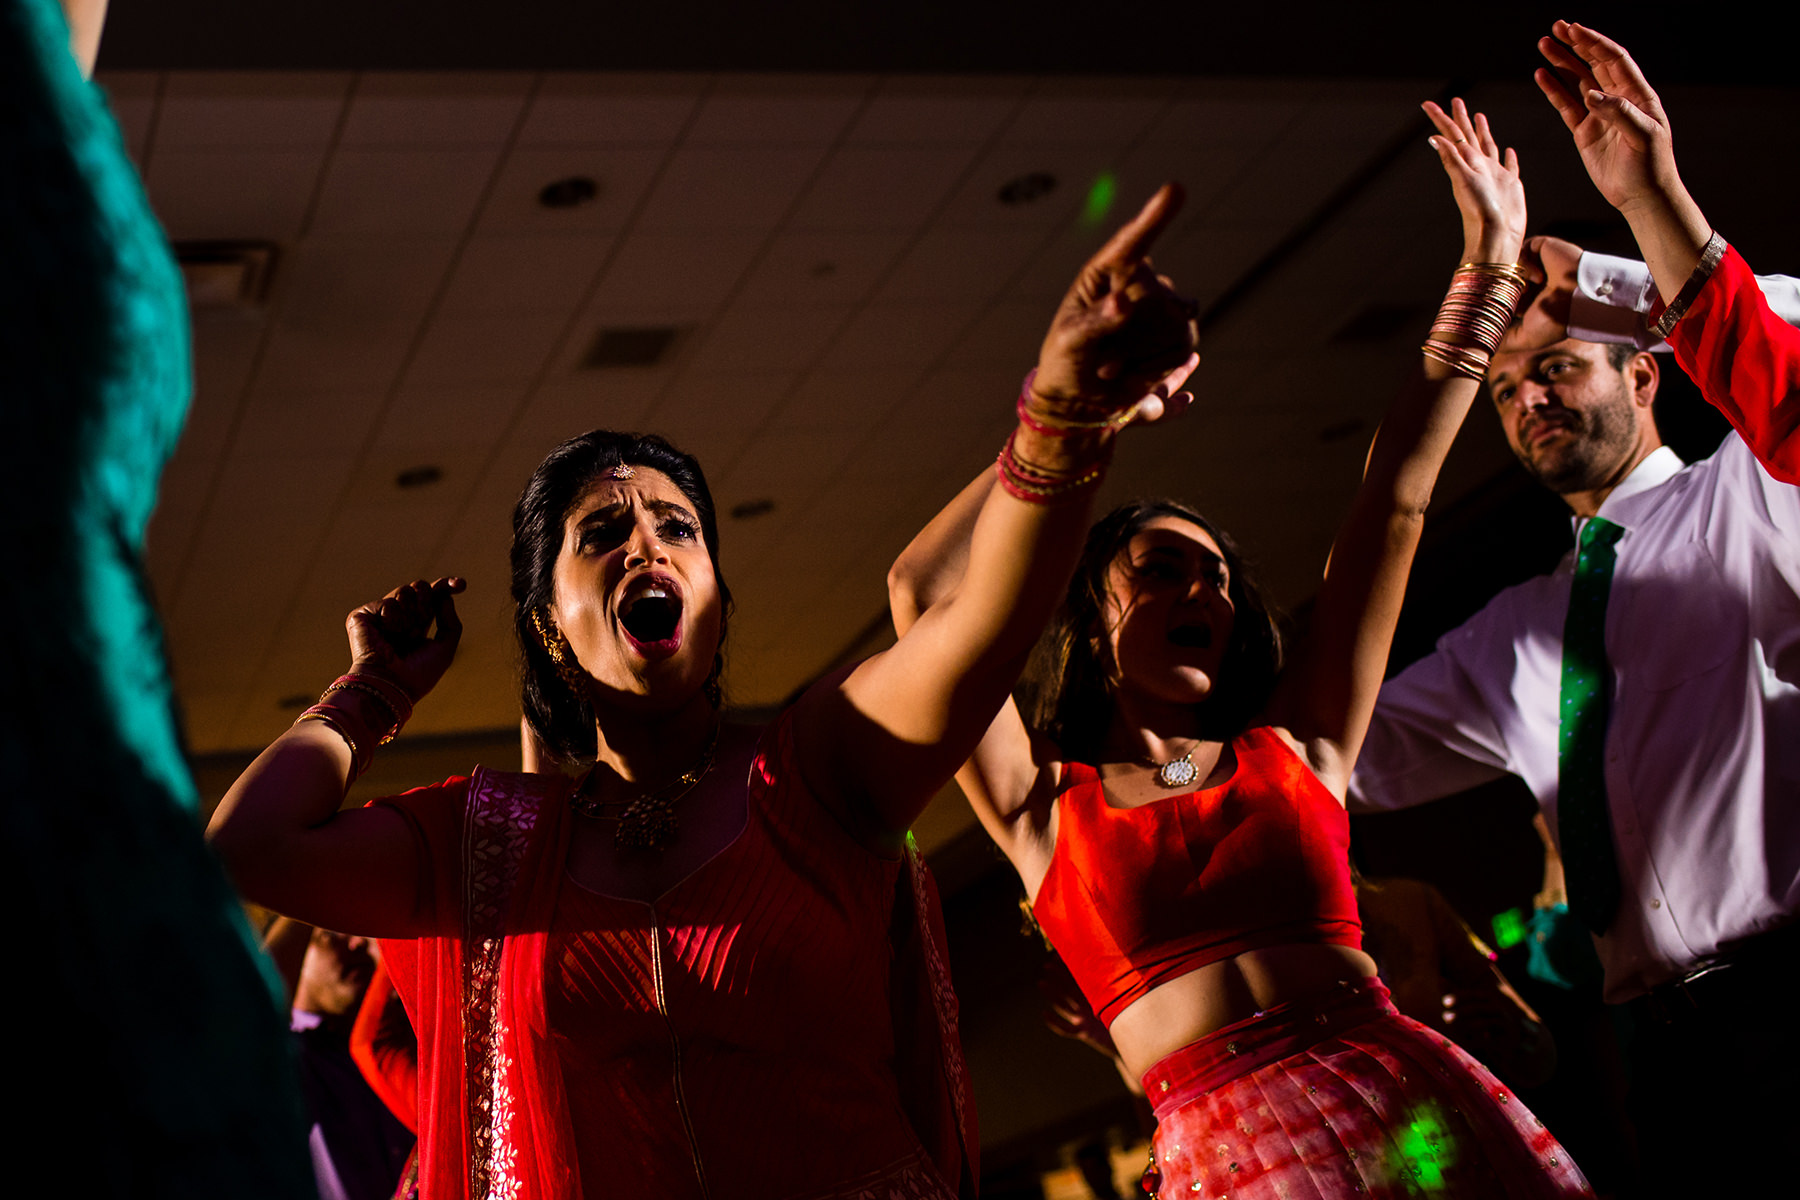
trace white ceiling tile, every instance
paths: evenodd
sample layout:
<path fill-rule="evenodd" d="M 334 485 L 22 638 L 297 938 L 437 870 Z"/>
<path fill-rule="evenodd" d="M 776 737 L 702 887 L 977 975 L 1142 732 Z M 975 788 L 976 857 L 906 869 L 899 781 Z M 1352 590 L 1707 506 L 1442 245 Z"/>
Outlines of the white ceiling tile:
<path fill-rule="evenodd" d="M 538 312 L 571 314 L 592 285 L 615 242 L 613 235 L 572 234 L 519 236 L 485 235 L 472 238 L 462 249 L 453 275 L 438 311 L 454 315 Z"/>
<path fill-rule="evenodd" d="M 1202 147 L 1180 144 L 1144 144 L 1127 155 L 1114 174 L 1116 184 L 1115 201 L 1102 226 L 1113 227 L 1130 218 L 1163 182 L 1174 181 L 1182 184 L 1186 198 L 1182 210 L 1166 230 L 1159 245 L 1174 240 L 1186 225 L 1206 218 L 1215 201 L 1230 190 L 1241 176 L 1269 152 L 1265 144 L 1238 141 L 1216 143 Z"/>
<path fill-rule="evenodd" d="M 1138 94 L 1116 94 L 1117 88 L 1061 82 L 1044 85 L 1024 103 L 1002 137 L 1007 144 L 1054 145 L 1088 143 L 1108 147 L 1124 146 L 1135 140 L 1165 110 L 1173 85 L 1131 86 L 1129 90 Z"/>
<path fill-rule="evenodd" d="M 430 322 L 405 373 L 406 386 L 414 388 L 473 385 L 527 384 L 544 369 L 566 321 L 561 314 L 526 314 L 493 314 L 474 317 L 438 316 Z"/>
<path fill-rule="evenodd" d="M 474 461 L 444 460 L 440 450 L 431 462 L 445 471 L 443 481 L 415 492 L 400 492 L 392 482 L 398 473 L 424 465 L 409 457 L 379 455 L 364 463 L 351 487 L 350 497 L 321 548 L 319 571 L 329 573 L 341 565 L 374 582 L 376 596 L 419 576 L 423 563 L 448 534 L 474 484 Z"/>
<path fill-rule="evenodd" d="M 484 233 L 565 235 L 614 233 L 624 228 L 630 221 L 646 190 L 668 153 L 664 149 L 633 146 L 515 148 L 502 165 L 481 216 L 480 227 Z M 591 179 L 598 187 L 595 199 L 572 208 L 546 208 L 538 198 L 548 184 L 576 177 Z"/>
<path fill-rule="evenodd" d="M 749 440 L 735 462 L 712 486 L 721 509 L 746 501 L 772 499 L 780 508 L 791 512 L 800 499 L 816 493 L 823 480 L 830 478 L 854 447 L 855 439 L 842 432 L 824 429 L 786 431 L 767 431 Z M 842 537 L 844 516 L 840 513 L 838 527 L 830 537 Z M 816 527 L 806 533 L 815 543 L 821 535 Z"/>
<path fill-rule="evenodd" d="M 729 231 L 680 234 L 636 233 L 627 235 L 608 266 L 594 294 L 594 304 L 618 310 L 660 310 L 689 307 L 710 313 L 727 299 L 739 284 L 767 237 L 760 232 Z"/>
<path fill-rule="evenodd" d="M 979 304 L 944 301 L 936 303 L 873 304 L 859 311 L 832 346 L 822 365 L 831 370 L 865 369 L 925 366 L 941 358 L 980 314 Z"/>
<path fill-rule="evenodd" d="M 645 415 L 676 373 L 670 368 L 632 368 L 579 372 L 547 383 L 535 393 L 513 432 L 515 438 L 541 457 L 553 444 L 596 428 L 635 429 L 645 425 Z"/>
<path fill-rule="evenodd" d="M 1298 119 L 1323 86 L 1317 81 L 1273 80 L 1189 80 L 1150 129 L 1145 141 L 1186 145 L 1204 145 L 1219 142 L 1268 143 L 1281 137 Z"/>
<path fill-rule="evenodd" d="M 417 321 L 424 316 L 452 265 L 457 243 L 449 238 L 402 239 L 365 237 L 307 238 L 282 255 L 276 267 L 273 297 L 279 324 L 285 328 L 363 329 L 372 323 L 386 325 Z"/>
<path fill-rule="evenodd" d="M 678 232 L 736 229 L 771 229 L 787 214 L 821 160 L 824 145 L 745 148 L 724 146 L 684 147 L 671 157 L 648 200 L 639 223 L 647 231 Z"/>
<path fill-rule="evenodd" d="M 871 372 L 857 370 L 817 371 L 809 373 L 769 416 L 772 430 L 834 429 L 865 430 L 886 417 L 912 391 L 919 377 L 914 371 L 898 370 Z"/>
<path fill-rule="evenodd" d="M 1127 214 L 1115 209 L 1103 223 L 1077 222 L 1066 227 L 1047 243 L 1039 239 L 1036 253 L 1031 256 L 1022 269 L 1011 275 L 1006 292 L 1007 299 L 1040 305 L 1045 323 L 1084 265 L 1104 244 Z M 1152 247 L 1152 263 L 1159 272 L 1167 273 L 1163 258 L 1165 243 L 1173 236 L 1167 230 Z"/>
<path fill-rule="evenodd" d="M 325 160 L 323 150 L 262 150 L 240 149 L 190 151 L 158 148 L 150 169 L 149 190 L 155 209 L 170 237 L 177 240 L 251 240 L 290 241 L 300 233 Z"/>
<path fill-rule="evenodd" d="M 1011 145 L 995 149 L 979 161 L 936 219 L 942 225 L 1033 227 L 1047 230 L 1078 215 L 1095 180 L 1115 166 L 1110 148 L 1090 145 Z M 1009 205 L 999 199 L 1003 188 L 1010 183 L 1041 172 L 1056 180 L 1053 189 L 1028 203 Z"/>
<path fill-rule="evenodd" d="M 657 370 L 682 366 L 688 361 L 716 311 L 716 305 L 693 304 L 688 296 L 680 304 L 619 306 L 595 299 L 576 316 L 573 333 L 558 349 L 548 383 L 579 379 L 595 374 Z M 639 366 L 593 368 L 586 364 L 600 338 L 609 330 L 673 329 L 675 339 L 665 347 L 658 362 L 649 367 Z"/>
<path fill-rule="evenodd" d="M 911 239 L 903 232 L 807 232 L 783 232 L 770 243 L 745 283 L 739 299 L 748 303 L 833 304 L 850 305 L 865 299 Z"/>
<path fill-rule="evenodd" d="M 881 303 L 902 303 L 944 300 L 966 305 L 984 303 L 1007 287 L 1045 243 L 1045 232 L 1036 228 L 987 228 L 952 227 L 930 229 L 913 244 L 882 285 L 876 299 Z"/>
<path fill-rule="evenodd" d="M 885 78 L 853 126 L 847 140 L 854 143 L 895 144 L 980 143 L 994 136 L 1015 112 L 1030 86 L 1024 78 L 979 79 L 955 76 L 935 77 L 892 76 Z"/>
<path fill-rule="evenodd" d="M 693 370 L 683 374 L 675 386 L 665 391 L 645 417 L 650 427 L 673 435 L 688 431 L 726 429 L 745 432 L 758 428 L 777 404 L 791 392 L 799 376 L 790 372 L 761 372 L 742 370 L 721 374 L 708 374 Z M 709 470 L 718 470 L 723 464 L 708 461 Z M 740 438 L 733 449 L 742 450 L 745 444 Z"/>
<path fill-rule="evenodd" d="M 801 308 L 739 304 L 727 311 L 710 329 L 704 331 L 691 363 L 693 370 L 704 373 L 801 371 L 812 364 L 843 322 L 844 310 L 833 307 Z"/>
<path fill-rule="evenodd" d="M 831 142 L 851 120 L 873 84 L 873 78 L 864 76 L 723 76 L 707 94 L 684 139 L 688 145 L 771 145 Z"/>
<path fill-rule="evenodd" d="M 367 73 L 358 80 L 341 138 L 345 147 L 403 147 L 500 146 L 509 139 L 523 111 L 534 79 L 526 73 L 486 72 L 444 73 L 422 72 Z"/>
<path fill-rule="evenodd" d="M 1297 147 L 1278 147 L 1251 163 L 1227 190 L 1203 209 L 1205 221 L 1223 224 L 1273 224 L 1289 226 L 1309 216 L 1366 160 L 1370 150 L 1366 145 L 1314 141 L 1303 152 Z"/>
<path fill-rule="evenodd" d="M 1055 310 L 1054 302 L 1047 303 L 1039 297 L 1022 300 L 1007 300 L 987 308 L 946 357 L 946 365 L 958 368 L 986 367 L 1011 371 L 1021 376 L 1036 364 L 1039 350 Z"/>
<path fill-rule="evenodd" d="M 386 407 L 375 435 L 374 449 L 382 453 L 420 450 L 443 445 L 494 446 L 506 432 L 525 395 L 524 387 L 489 386 L 483 387 L 458 384 L 435 387 L 402 386 Z"/>
<path fill-rule="evenodd" d="M 386 392 L 395 382 L 417 328 L 417 321 L 384 323 L 369 322 L 353 327 L 281 325 L 272 334 L 258 378 L 258 391 L 359 391 Z"/>
<path fill-rule="evenodd" d="M 1285 226 L 1270 224 L 1226 225 L 1208 222 L 1195 224 L 1172 236 L 1167 246 L 1159 248 L 1156 257 L 1157 267 L 1172 277 L 1178 290 L 1201 303 L 1202 310 L 1225 289 L 1235 283 L 1289 231 Z M 1208 352 L 1203 344 L 1202 355 Z"/>
<path fill-rule="evenodd" d="M 234 412 L 249 382 L 265 332 L 264 319 L 220 316 L 195 320 L 192 327 L 192 347 L 195 382 L 195 398 L 185 438 L 195 438 L 195 423 L 214 413 L 229 414 Z"/>
<path fill-rule="evenodd" d="M 974 159 L 976 147 L 964 144 L 924 146 L 847 146 L 837 149 L 810 188 L 788 224 L 794 229 L 859 230 L 912 230 L 924 224 L 940 206 Z"/>
<path fill-rule="evenodd" d="M 162 73 L 152 71 L 99 71 L 94 77 L 96 84 L 100 87 L 119 126 L 128 153 L 142 171 L 152 129 L 156 121 L 159 91 L 162 85 Z"/>
<path fill-rule="evenodd" d="M 233 457 L 272 458 L 287 454 L 307 456 L 354 455 L 366 441 L 382 409 L 385 397 L 377 392 L 324 392 L 306 393 L 288 392 L 254 395 L 243 407 L 232 452 Z"/>
<path fill-rule="evenodd" d="M 627 143 L 668 144 L 677 140 L 699 102 L 706 80 L 703 76 L 614 73 L 549 73 L 545 75 L 517 138 L 520 145 L 601 145 Z"/>
<path fill-rule="evenodd" d="M 339 149 L 331 159 L 312 228 L 320 234 L 391 234 L 413 237 L 438 234 L 459 234 L 468 227 L 495 168 L 499 154 L 496 148 L 423 150 L 404 148 L 370 149 Z"/>
<path fill-rule="evenodd" d="M 329 144 L 341 118 L 352 78 L 348 72 L 244 72 L 178 71 L 169 73 L 159 116 L 156 138 L 158 151 L 233 148 L 323 149 Z"/>

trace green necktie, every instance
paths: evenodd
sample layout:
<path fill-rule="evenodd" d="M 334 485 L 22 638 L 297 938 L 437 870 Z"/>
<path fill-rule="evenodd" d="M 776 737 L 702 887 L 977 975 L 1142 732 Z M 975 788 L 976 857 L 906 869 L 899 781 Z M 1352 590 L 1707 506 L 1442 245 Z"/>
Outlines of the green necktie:
<path fill-rule="evenodd" d="M 1563 637 L 1560 711 L 1558 817 L 1561 853 L 1567 866 L 1570 910 L 1596 933 L 1603 933 L 1616 911 L 1621 890 L 1606 791 L 1604 752 L 1612 676 L 1605 650 L 1605 612 L 1616 558 L 1613 546 L 1625 530 L 1598 516 L 1588 520 L 1579 535 L 1577 560 Z"/>

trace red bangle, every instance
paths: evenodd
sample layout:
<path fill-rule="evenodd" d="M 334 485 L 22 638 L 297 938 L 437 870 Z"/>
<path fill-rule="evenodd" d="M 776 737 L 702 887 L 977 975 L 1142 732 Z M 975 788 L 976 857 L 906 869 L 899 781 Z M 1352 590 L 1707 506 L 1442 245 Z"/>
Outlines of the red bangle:
<path fill-rule="evenodd" d="M 1086 433 L 1115 434 L 1132 422 L 1137 412 L 1137 405 L 1111 413 L 1103 419 L 1094 421 L 1069 421 L 1034 413 L 1030 410 L 1031 389 L 1036 373 L 1035 367 L 1025 378 L 1016 405 L 1016 413 L 1021 424 L 1045 437 L 1064 438 Z"/>
<path fill-rule="evenodd" d="M 997 481 L 1008 494 L 1027 503 L 1050 504 L 1083 490 L 1102 478 L 1109 455 L 1103 454 L 1084 470 L 1068 475 L 1053 472 L 1025 462 L 1017 457 L 1013 444 L 1013 439 L 1010 435 L 996 460 Z"/>

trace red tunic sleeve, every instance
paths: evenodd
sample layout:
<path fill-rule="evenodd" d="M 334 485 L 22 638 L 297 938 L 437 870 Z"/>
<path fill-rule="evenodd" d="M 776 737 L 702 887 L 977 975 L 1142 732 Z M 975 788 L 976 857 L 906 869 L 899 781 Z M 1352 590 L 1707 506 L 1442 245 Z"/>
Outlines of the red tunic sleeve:
<path fill-rule="evenodd" d="M 1789 484 L 1800 484 L 1800 333 L 1772 313 L 1750 268 L 1733 248 L 1728 250 L 1668 339 L 1681 367 L 1697 383 L 1706 399 L 1724 414 L 1771 476 Z"/>

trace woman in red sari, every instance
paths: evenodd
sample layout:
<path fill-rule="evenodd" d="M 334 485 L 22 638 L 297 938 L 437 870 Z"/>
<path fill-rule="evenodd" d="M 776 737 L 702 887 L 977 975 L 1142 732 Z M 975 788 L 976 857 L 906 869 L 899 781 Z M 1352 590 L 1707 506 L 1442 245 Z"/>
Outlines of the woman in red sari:
<path fill-rule="evenodd" d="M 212 840 L 248 898 L 327 927 L 377 936 L 419 1036 L 421 1172 L 426 1197 L 947 1197 L 973 1188 L 973 1116 L 929 886 L 903 832 L 974 746 L 1067 579 L 1114 432 L 1134 410 L 1151 413 L 1193 365 L 1193 309 L 1149 269 L 1144 252 L 1179 200 L 1166 188 L 1084 270 L 1057 313 L 1039 360 L 1038 416 L 1009 439 L 1001 468 L 1010 482 L 981 509 L 961 602 L 942 605 L 890 650 L 818 683 L 767 729 L 722 723 L 717 685 L 728 609 L 711 500 L 696 462 L 657 438 L 599 432 L 560 445 L 535 473 L 515 512 L 512 576 L 528 721 L 553 755 L 594 763 L 583 779 L 486 771 L 340 813 L 347 784 L 451 665 L 458 634 L 455 578 L 409 584 L 349 615 L 352 668 L 235 784 L 213 819 Z M 1044 433 L 1046 419 L 1086 431 Z"/>
<path fill-rule="evenodd" d="M 1155 1108 L 1159 1124 L 1147 1186 L 1162 1195 L 1274 1200 L 1416 1196 L 1559 1197 L 1592 1194 L 1564 1151 L 1491 1075 L 1445 1039 L 1396 1014 L 1361 943 L 1349 868 L 1345 789 L 1376 699 L 1426 506 L 1441 465 L 1525 283 L 1517 267 L 1526 221 L 1516 162 L 1457 101 L 1451 114 L 1427 104 L 1464 224 L 1463 262 L 1413 375 L 1388 411 L 1332 553 L 1305 641 L 1284 669 L 1277 631 L 1231 540 L 1192 509 L 1168 502 L 1123 507 L 1094 528 L 1066 603 L 1057 676 L 1037 731 L 1008 703 L 958 778 L 984 825 L 1019 872 L 1036 915 Z M 993 488 L 985 477 L 969 487 L 902 556 L 889 581 L 899 630 L 958 597 L 967 530 Z"/>

